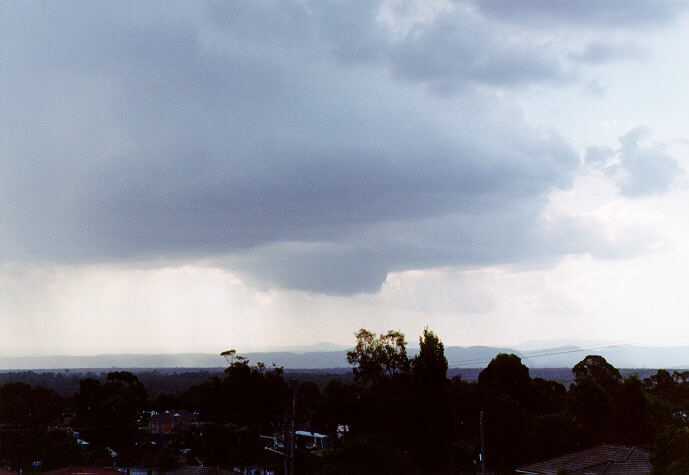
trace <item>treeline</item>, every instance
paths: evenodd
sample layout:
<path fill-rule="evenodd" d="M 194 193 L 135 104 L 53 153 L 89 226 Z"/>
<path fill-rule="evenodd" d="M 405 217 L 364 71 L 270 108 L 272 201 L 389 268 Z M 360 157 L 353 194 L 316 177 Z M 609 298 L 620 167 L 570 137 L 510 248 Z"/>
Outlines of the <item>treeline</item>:
<path fill-rule="evenodd" d="M 463 381 L 461 377 L 446 378 L 447 362 L 443 353 L 443 345 L 434 333 L 426 330 L 420 340 L 420 354 L 412 360 L 407 359 L 404 336 L 394 331 L 378 336 L 362 329 L 357 335 L 357 346 L 348 356 L 349 361 L 356 365 L 354 395 L 348 406 L 348 416 L 353 428 L 350 439 L 344 443 L 343 454 L 355 446 L 359 452 L 367 446 L 367 458 L 357 461 L 355 457 L 342 459 L 342 473 L 364 471 L 369 467 L 385 472 L 389 466 L 402 473 L 442 473 L 475 472 L 479 469 L 480 435 L 480 415 L 483 411 L 487 466 L 490 472 L 510 472 L 519 466 L 592 446 L 604 442 L 640 446 L 654 451 L 653 465 L 656 473 L 689 473 L 689 372 L 668 372 L 662 369 L 642 380 L 635 375 L 623 378 L 619 371 L 598 355 L 588 355 L 572 369 L 574 381 L 568 388 L 558 382 L 530 377 L 529 370 L 515 354 L 500 354 L 479 374 L 476 382 Z"/>
<path fill-rule="evenodd" d="M 61 396 L 70 397 L 76 394 L 79 390 L 80 380 L 88 378 L 95 379 L 103 382 L 107 380 L 107 375 L 116 370 L 108 371 L 75 371 L 64 370 L 60 371 L 16 371 L 0 373 L 0 385 L 12 382 L 20 382 L 35 386 L 39 386 L 53 390 Z M 145 386 L 149 394 L 154 397 L 162 393 L 171 393 L 184 391 L 195 385 L 206 381 L 209 377 L 222 375 L 222 370 L 181 370 L 146 370 L 132 371 Z"/>
<path fill-rule="evenodd" d="M 72 370 L 28 371 L 14 371 L 0 372 L 0 386 L 8 383 L 19 382 L 25 383 L 31 386 L 40 386 L 54 391 L 61 396 L 66 397 L 74 396 L 79 390 L 80 380 L 88 378 L 95 379 L 102 382 L 106 381 L 109 373 L 123 370 L 104 371 L 100 370 Z M 183 368 L 173 369 L 131 370 L 144 385 L 149 395 L 154 398 L 161 394 L 179 393 L 187 390 L 194 386 L 202 383 L 213 377 L 219 377 L 223 375 L 223 370 L 207 369 L 192 370 Z M 311 381 L 316 383 L 322 390 L 331 379 L 338 379 L 349 382 L 353 379 L 351 369 L 345 368 L 315 370 L 301 370 L 289 369 L 284 371 L 287 380 L 298 382 Z"/>
<path fill-rule="evenodd" d="M 472 381 L 447 376 L 448 366 L 441 340 L 427 328 L 419 339 L 420 351 L 413 359 L 407 356 L 405 336 L 394 331 L 379 335 L 360 329 L 355 348 L 347 354 L 353 368 L 353 379 L 339 375 L 313 382 L 308 373 L 291 373 L 259 363 L 253 365 L 231 352 L 227 370 L 181 389 L 153 394 L 141 376 L 122 371 L 80 379 L 75 394 L 66 397 L 51 389 L 19 382 L 6 383 L 0 387 L 0 465 L 23 471 L 39 471 L 69 465 L 108 465 L 115 461 L 114 455 L 145 451 L 156 468 L 167 469 L 183 463 L 233 468 L 255 466 L 282 470 L 281 456 L 265 451 L 263 435 L 283 434 L 295 401 L 297 427 L 331 436 L 330 448 L 318 451 L 297 448 L 297 473 L 444 473 L 475 472 L 479 469 L 480 435 L 479 416 L 483 411 L 487 466 L 491 472 L 509 472 L 518 466 L 605 442 L 635 445 L 653 450 L 656 473 L 679 473 L 689 471 L 689 374 L 660 370 L 643 380 L 633 375 L 624 377 L 600 356 L 589 355 L 573 368 L 574 382 L 567 388 L 558 382 L 532 377 L 516 355 L 500 354 Z M 146 429 L 149 411 L 183 410 L 197 413 L 198 424 L 161 438 Z"/>

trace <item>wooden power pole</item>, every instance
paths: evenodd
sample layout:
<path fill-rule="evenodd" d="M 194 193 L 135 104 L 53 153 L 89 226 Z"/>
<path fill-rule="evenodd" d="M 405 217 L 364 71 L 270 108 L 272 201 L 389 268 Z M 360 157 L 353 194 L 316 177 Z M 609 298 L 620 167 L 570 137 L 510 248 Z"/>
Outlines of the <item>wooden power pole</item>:
<path fill-rule="evenodd" d="M 291 431 L 290 444 L 290 475 L 295 475 L 295 454 L 296 432 L 296 407 L 297 387 L 295 387 L 293 394 L 293 401 L 291 422 L 290 433 Z"/>
<path fill-rule="evenodd" d="M 296 406 L 297 388 L 295 388 L 293 393 L 292 416 L 283 416 L 291 420 L 289 424 L 285 424 L 283 449 L 284 453 L 271 447 L 265 447 L 266 450 L 281 455 L 283 459 L 284 475 L 295 475 L 296 437 Z M 260 436 L 264 438 L 272 438 L 269 436 Z"/>
<path fill-rule="evenodd" d="M 481 448 L 480 455 L 481 467 L 481 471 L 482 475 L 486 475 L 486 466 L 485 445 L 485 441 L 484 418 L 484 413 L 482 409 L 480 412 L 480 436 Z"/>

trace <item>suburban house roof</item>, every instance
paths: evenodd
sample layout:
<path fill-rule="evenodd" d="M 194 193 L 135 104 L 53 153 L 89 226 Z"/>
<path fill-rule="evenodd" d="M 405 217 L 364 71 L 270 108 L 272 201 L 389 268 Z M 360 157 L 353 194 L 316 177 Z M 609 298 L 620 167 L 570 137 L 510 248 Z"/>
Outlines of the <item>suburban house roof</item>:
<path fill-rule="evenodd" d="M 602 444 L 594 447 L 518 468 L 516 472 L 527 474 L 556 474 L 561 469 L 573 474 L 614 474 L 647 473 L 651 471 L 651 452 L 637 447 L 611 444 Z"/>
<path fill-rule="evenodd" d="M 315 432 L 304 431 L 302 430 L 299 430 L 295 431 L 295 435 L 304 436 L 318 438 L 328 438 L 328 436 L 326 435 Z"/>

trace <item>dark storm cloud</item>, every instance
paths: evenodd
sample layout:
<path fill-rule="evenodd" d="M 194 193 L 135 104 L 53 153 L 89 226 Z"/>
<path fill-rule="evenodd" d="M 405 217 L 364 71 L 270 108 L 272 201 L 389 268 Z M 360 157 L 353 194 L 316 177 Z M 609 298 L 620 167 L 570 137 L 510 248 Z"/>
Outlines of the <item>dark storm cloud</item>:
<path fill-rule="evenodd" d="M 482 85 L 508 87 L 563 80 L 563 68 L 553 51 L 533 50 L 531 38 L 506 46 L 486 22 L 461 12 L 422 26 L 396 41 L 376 19 L 378 4 L 371 2 L 277 2 L 101 4 L 3 4 L 2 83 L 0 206 L 2 259 L 71 262 L 201 258 L 220 259 L 251 277 L 294 288 L 333 293 L 377 290 L 388 271 L 444 265 L 511 262 L 557 254 L 562 250 L 541 233 L 538 217 L 550 189 L 569 186 L 579 158 L 557 133 L 534 129 L 500 102 L 477 91 L 438 99 L 423 86 L 446 93 Z"/>
<path fill-rule="evenodd" d="M 564 82 L 568 78 L 560 57 L 527 37 L 518 42 L 510 41 L 511 32 L 503 31 L 468 13 L 461 11 L 452 15 L 445 16 L 435 21 L 432 27 L 416 29 L 394 46 L 391 57 L 392 68 L 399 77 L 427 82 L 436 90 L 442 92 L 453 91 L 467 82 L 502 87 L 511 87 L 542 82 Z"/>
<path fill-rule="evenodd" d="M 568 25 L 586 27 L 615 27 L 626 28 L 632 26 L 651 26 L 664 23 L 673 20 L 681 12 L 687 9 L 686 2 L 667 0 L 650 2 L 643 0 L 616 0 L 602 1 L 574 0 L 566 1 L 532 0 L 513 1 L 507 0 L 475 0 L 471 2 L 483 13 L 487 16 L 508 22 L 542 26 L 550 26 L 554 23 L 562 25 Z"/>
<path fill-rule="evenodd" d="M 567 78 L 563 58 L 527 35 L 521 35 L 518 41 L 514 41 L 515 31 L 489 23 L 469 9 L 459 8 L 451 12 L 445 12 L 429 23 L 420 22 L 398 38 L 379 21 L 380 1 L 356 2 L 259 2 L 231 2 L 214 6 L 214 24 L 235 41 L 248 41 L 274 45 L 301 54 L 306 50 L 326 52 L 344 63 L 377 66 L 390 71 L 397 77 L 428 84 L 435 92 L 452 92 L 468 84 L 483 84 L 505 87 L 510 87 L 541 82 L 563 82 Z"/>

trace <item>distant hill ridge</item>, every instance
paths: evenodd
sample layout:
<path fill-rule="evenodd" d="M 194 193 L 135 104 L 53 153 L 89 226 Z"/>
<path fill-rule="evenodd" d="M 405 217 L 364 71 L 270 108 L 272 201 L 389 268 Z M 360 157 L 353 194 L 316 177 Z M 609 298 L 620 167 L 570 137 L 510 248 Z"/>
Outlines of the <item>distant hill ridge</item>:
<path fill-rule="evenodd" d="M 518 350 L 506 347 L 475 346 L 471 347 L 448 346 L 444 350 L 450 367 L 469 368 L 483 368 L 499 353 L 513 353 L 519 355 L 524 363 L 531 368 L 570 368 L 589 354 L 598 354 L 604 357 L 614 366 L 620 368 L 659 368 L 676 369 L 689 367 L 689 346 L 663 347 L 621 346 L 611 348 L 589 349 L 568 345 L 532 351 Z M 67 355 L 18 357 L 0 356 L 0 370 L 14 370 L 76 368 L 86 369 L 91 368 L 221 368 L 227 366 L 226 361 L 217 354 L 197 353 L 181 353 L 177 354 L 108 354 L 89 356 L 71 356 Z M 334 351 L 308 351 L 304 352 L 284 351 L 240 353 L 252 363 L 261 362 L 294 369 L 344 368 L 349 366 L 346 361 L 346 350 L 341 349 Z M 410 348 L 409 353 L 411 357 L 418 352 L 418 348 Z"/>

